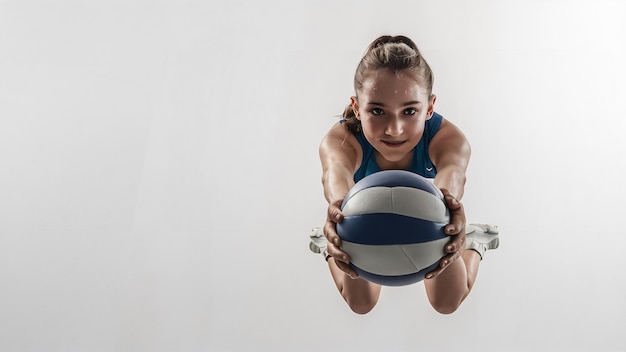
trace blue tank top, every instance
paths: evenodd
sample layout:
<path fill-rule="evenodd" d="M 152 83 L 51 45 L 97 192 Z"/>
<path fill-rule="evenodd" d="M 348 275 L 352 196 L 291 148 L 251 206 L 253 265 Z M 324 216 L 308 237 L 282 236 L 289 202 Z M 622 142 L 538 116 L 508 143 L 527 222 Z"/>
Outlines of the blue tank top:
<path fill-rule="evenodd" d="M 408 170 L 427 178 L 434 178 L 437 171 L 429 156 L 429 144 L 435 134 L 439 129 L 441 125 L 443 117 L 437 113 L 433 113 L 433 116 L 425 122 L 424 132 L 419 142 L 413 150 L 413 159 Z M 354 182 L 357 182 L 366 176 L 372 174 L 381 170 L 376 161 L 375 150 L 371 144 L 366 139 L 362 131 L 354 134 L 361 146 L 363 152 L 363 156 L 361 164 L 359 168 L 354 175 Z"/>

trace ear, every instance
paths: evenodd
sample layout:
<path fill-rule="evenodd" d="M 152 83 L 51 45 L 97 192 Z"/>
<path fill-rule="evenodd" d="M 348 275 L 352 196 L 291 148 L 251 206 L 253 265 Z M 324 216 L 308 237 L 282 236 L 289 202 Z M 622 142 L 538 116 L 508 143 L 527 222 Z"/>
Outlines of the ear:
<path fill-rule="evenodd" d="M 437 96 L 433 94 L 432 93 L 429 99 L 429 102 L 427 114 L 427 118 L 425 119 L 429 120 L 433 115 L 434 111 L 434 107 Z"/>
<path fill-rule="evenodd" d="M 360 121 L 360 114 L 357 100 L 356 96 L 352 96 L 350 99 L 350 104 L 354 112 L 357 119 L 358 120 Z"/>

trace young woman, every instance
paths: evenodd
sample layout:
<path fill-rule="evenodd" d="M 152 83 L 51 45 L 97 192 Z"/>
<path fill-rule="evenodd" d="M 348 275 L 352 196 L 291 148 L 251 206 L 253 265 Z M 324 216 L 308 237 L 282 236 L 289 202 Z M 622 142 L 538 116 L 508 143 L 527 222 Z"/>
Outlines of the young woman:
<path fill-rule="evenodd" d="M 465 137 L 457 127 L 434 111 L 436 96 L 432 94 L 433 80 L 432 71 L 412 40 L 403 36 L 381 36 L 371 43 L 357 68 L 354 80 L 355 94 L 344 112 L 342 120 L 333 126 L 322 140 L 319 151 L 323 172 L 322 179 L 325 197 L 328 202 L 327 220 L 323 228 L 312 229 L 310 249 L 316 253 L 322 253 L 327 262 L 333 279 L 343 298 L 354 312 L 364 314 L 370 311 L 378 302 L 381 286 L 361 279 L 349 265 L 350 257 L 341 250 L 341 241 L 336 232 L 336 225 L 342 221 L 341 203 L 352 186 L 365 176 L 381 170 L 396 169 L 408 170 L 429 178 L 442 190 L 451 215 L 451 222 L 444 230 L 452 237 L 446 248 L 447 255 L 441 260 L 439 268 L 427 274 L 424 283 L 427 295 L 433 308 L 444 315 L 454 312 L 468 295 L 475 281 L 479 265 L 486 250 L 497 248 L 499 241 L 497 227 L 489 225 L 467 225 L 461 201 L 463 195 L 467 168 L 470 157 L 470 147 Z"/>

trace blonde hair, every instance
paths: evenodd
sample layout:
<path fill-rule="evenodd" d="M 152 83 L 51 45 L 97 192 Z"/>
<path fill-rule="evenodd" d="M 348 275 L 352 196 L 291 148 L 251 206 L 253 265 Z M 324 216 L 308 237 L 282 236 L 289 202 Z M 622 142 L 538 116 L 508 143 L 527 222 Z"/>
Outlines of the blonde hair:
<path fill-rule="evenodd" d="M 385 35 L 376 39 L 370 44 L 356 69 L 354 80 L 354 85 L 355 91 L 358 97 L 358 91 L 362 88 L 365 77 L 368 72 L 380 70 L 401 71 L 407 71 L 417 77 L 422 78 L 426 86 L 429 96 L 432 92 L 434 77 L 432 71 L 426 61 L 420 53 L 415 43 L 407 37 L 403 36 L 393 36 Z M 355 113 L 351 105 L 347 105 L 342 116 L 345 121 L 344 126 L 353 133 L 357 133 L 361 131 L 361 123 L 356 117 Z"/>

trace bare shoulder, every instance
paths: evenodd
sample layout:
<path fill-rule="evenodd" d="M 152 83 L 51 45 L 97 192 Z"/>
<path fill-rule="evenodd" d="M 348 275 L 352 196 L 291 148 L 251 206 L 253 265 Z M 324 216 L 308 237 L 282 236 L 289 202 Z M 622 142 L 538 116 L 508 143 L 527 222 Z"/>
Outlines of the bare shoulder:
<path fill-rule="evenodd" d="M 432 160 L 436 163 L 450 156 L 455 156 L 460 157 L 463 159 L 469 159 L 471 152 L 470 144 L 461 130 L 454 124 L 450 121 L 444 118 L 439 129 L 432 139 L 429 145 L 429 153 Z"/>
<path fill-rule="evenodd" d="M 320 143 L 319 149 L 320 157 L 323 163 L 340 163 L 355 169 L 361 164 L 362 155 L 362 149 L 356 137 L 341 124 L 336 122 L 329 130 Z"/>
<path fill-rule="evenodd" d="M 465 147 L 469 148 L 469 144 L 466 137 L 461 130 L 457 126 L 447 119 L 443 118 L 439 129 L 433 137 L 430 146 L 431 150 L 434 148 L 438 149 L 442 147 L 451 145 L 459 147 Z"/>

